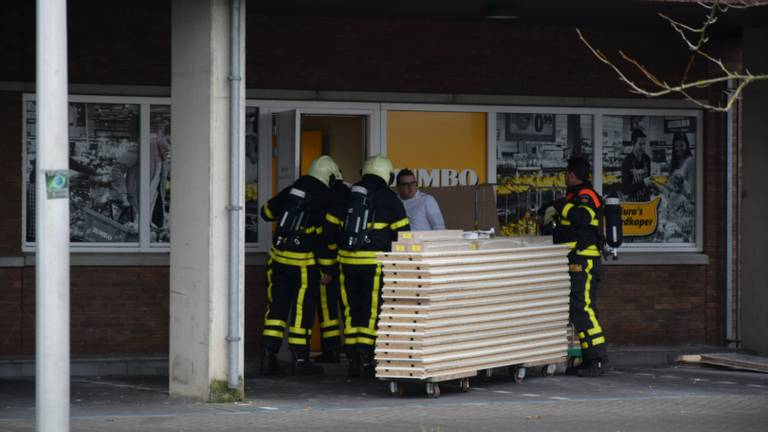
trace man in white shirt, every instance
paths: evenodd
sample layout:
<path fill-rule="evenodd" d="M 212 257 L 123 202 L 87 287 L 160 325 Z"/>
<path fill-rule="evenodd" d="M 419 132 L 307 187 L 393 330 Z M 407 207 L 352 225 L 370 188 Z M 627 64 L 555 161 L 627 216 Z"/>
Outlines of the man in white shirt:
<path fill-rule="evenodd" d="M 400 171 L 397 176 L 396 181 L 399 199 L 403 202 L 410 223 L 411 231 L 441 230 L 446 229 L 443 217 L 438 204 L 434 197 L 418 190 L 415 176 L 413 172 L 407 168 Z"/>

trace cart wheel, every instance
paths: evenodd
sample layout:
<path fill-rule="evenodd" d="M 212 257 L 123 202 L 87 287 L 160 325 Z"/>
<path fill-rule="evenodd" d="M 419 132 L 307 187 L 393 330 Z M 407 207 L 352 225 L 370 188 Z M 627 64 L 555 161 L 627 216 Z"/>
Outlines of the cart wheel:
<path fill-rule="evenodd" d="M 557 367 L 558 366 L 554 364 L 550 364 L 543 367 L 542 367 L 541 371 L 541 375 L 544 376 L 549 377 L 554 375 L 556 371 Z"/>
<path fill-rule="evenodd" d="M 488 381 L 491 379 L 492 375 L 492 369 L 488 369 L 480 370 L 478 373 L 482 381 Z"/>
<path fill-rule="evenodd" d="M 392 396 L 397 397 L 402 397 L 404 393 L 404 387 L 397 382 L 395 381 L 390 381 L 389 384 L 389 391 Z"/>
<path fill-rule="evenodd" d="M 440 388 L 438 384 L 436 383 L 426 383 L 426 391 L 427 397 L 432 398 L 438 398 L 440 395 Z"/>
<path fill-rule="evenodd" d="M 459 381 L 459 387 L 461 392 L 468 392 L 470 389 L 470 379 L 468 378 L 464 378 Z"/>
<path fill-rule="evenodd" d="M 568 368 L 572 368 L 577 367 L 580 363 L 580 358 L 578 357 L 569 357 L 567 361 L 567 366 Z"/>
<path fill-rule="evenodd" d="M 513 378 L 514 382 L 518 384 L 522 383 L 526 375 L 526 368 L 524 367 L 514 367 L 513 372 Z"/>

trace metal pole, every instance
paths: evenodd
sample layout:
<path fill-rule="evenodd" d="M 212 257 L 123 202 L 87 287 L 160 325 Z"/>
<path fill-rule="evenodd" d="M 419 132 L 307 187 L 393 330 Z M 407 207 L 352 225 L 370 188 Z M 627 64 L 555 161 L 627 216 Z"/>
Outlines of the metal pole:
<path fill-rule="evenodd" d="M 36 212 L 36 425 L 38 432 L 69 431 L 70 374 L 69 329 L 69 202 L 68 179 L 68 101 L 66 0 L 37 0 L 37 11 L 37 84 Z"/>
<path fill-rule="evenodd" d="M 726 289 L 725 297 L 726 319 L 726 346 L 732 343 L 737 343 L 738 337 L 734 331 L 733 318 L 733 230 L 734 225 L 733 210 L 733 187 L 734 183 L 733 176 L 733 152 L 734 148 L 733 135 L 733 109 L 727 111 L 726 116 L 727 127 L 726 148 L 726 228 L 725 257 Z M 733 88 L 733 81 L 727 81 L 727 88 L 729 95 Z"/>
<path fill-rule="evenodd" d="M 241 83 L 240 68 L 240 0 L 231 0 L 230 74 L 229 78 L 230 90 L 230 107 L 229 111 L 230 123 L 230 171 L 229 188 L 230 192 L 229 201 L 229 257 L 228 322 L 229 328 L 227 340 L 228 344 L 228 388 L 237 390 L 240 386 L 239 372 L 240 322 L 240 298 L 239 294 L 240 282 L 240 256 L 241 252 L 240 243 L 242 228 L 241 218 L 242 204 L 240 165 L 241 146 L 240 119 L 241 112 L 240 99 L 240 87 Z"/>

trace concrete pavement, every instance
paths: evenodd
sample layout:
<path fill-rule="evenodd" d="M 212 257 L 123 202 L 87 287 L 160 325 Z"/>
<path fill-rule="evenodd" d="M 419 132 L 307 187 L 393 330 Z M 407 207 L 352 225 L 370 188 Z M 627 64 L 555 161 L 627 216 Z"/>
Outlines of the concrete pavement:
<path fill-rule="evenodd" d="M 291 431 L 306 430 L 329 431 L 492 431 L 503 430 L 546 431 L 561 430 L 566 431 L 764 431 L 768 429 L 768 374 L 710 369 L 666 366 L 656 368 L 620 367 L 603 378 L 589 379 L 560 375 L 546 377 L 530 374 L 520 385 L 504 372 L 487 380 L 473 379 L 471 392 L 463 393 L 456 386 L 442 385 L 442 396 L 437 399 L 425 398 L 423 386 L 412 386 L 403 398 L 391 397 L 384 382 L 347 379 L 339 367 L 322 377 L 252 378 L 246 382 L 246 402 L 231 404 L 206 404 L 168 398 L 166 377 L 137 378 L 74 378 L 72 382 L 72 431 Z M 0 431 L 34 431 L 34 381 L 28 378 L 0 379 Z"/>

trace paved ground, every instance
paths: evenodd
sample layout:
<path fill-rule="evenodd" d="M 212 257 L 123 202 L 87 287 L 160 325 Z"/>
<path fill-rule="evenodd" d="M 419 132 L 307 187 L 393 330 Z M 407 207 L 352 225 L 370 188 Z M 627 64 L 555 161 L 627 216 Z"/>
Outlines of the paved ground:
<path fill-rule="evenodd" d="M 767 431 L 768 427 L 768 374 L 674 367 L 657 368 L 621 368 L 600 379 L 588 379 L 559 375 L 545 377 L 529 375 L 522 384 L 517 384 L 507 375 L 495 376 L 488 380 L 475 379 L 470 393 L 461 393 L 456 386 L 443 385 L 440 399 L 426 399 L 422 386 L 414 387 L 402 399 L 389 396 L 385 382 L 349 380 L 339 373 L 313 378 L 250 379 L 246 387 L 247 401 L 234 404 L 204 404 L 168 398 L 166 378 L 80 378 L 72 381 L 71 431 L 287 431 L 306 430 L 329 431 L 383 431 L 394 430 L 426 432 L 469 431 L 697 431 Z M 20 378 L 0 380 L 0 431 L 34 431 L 34 381 Z"/>

